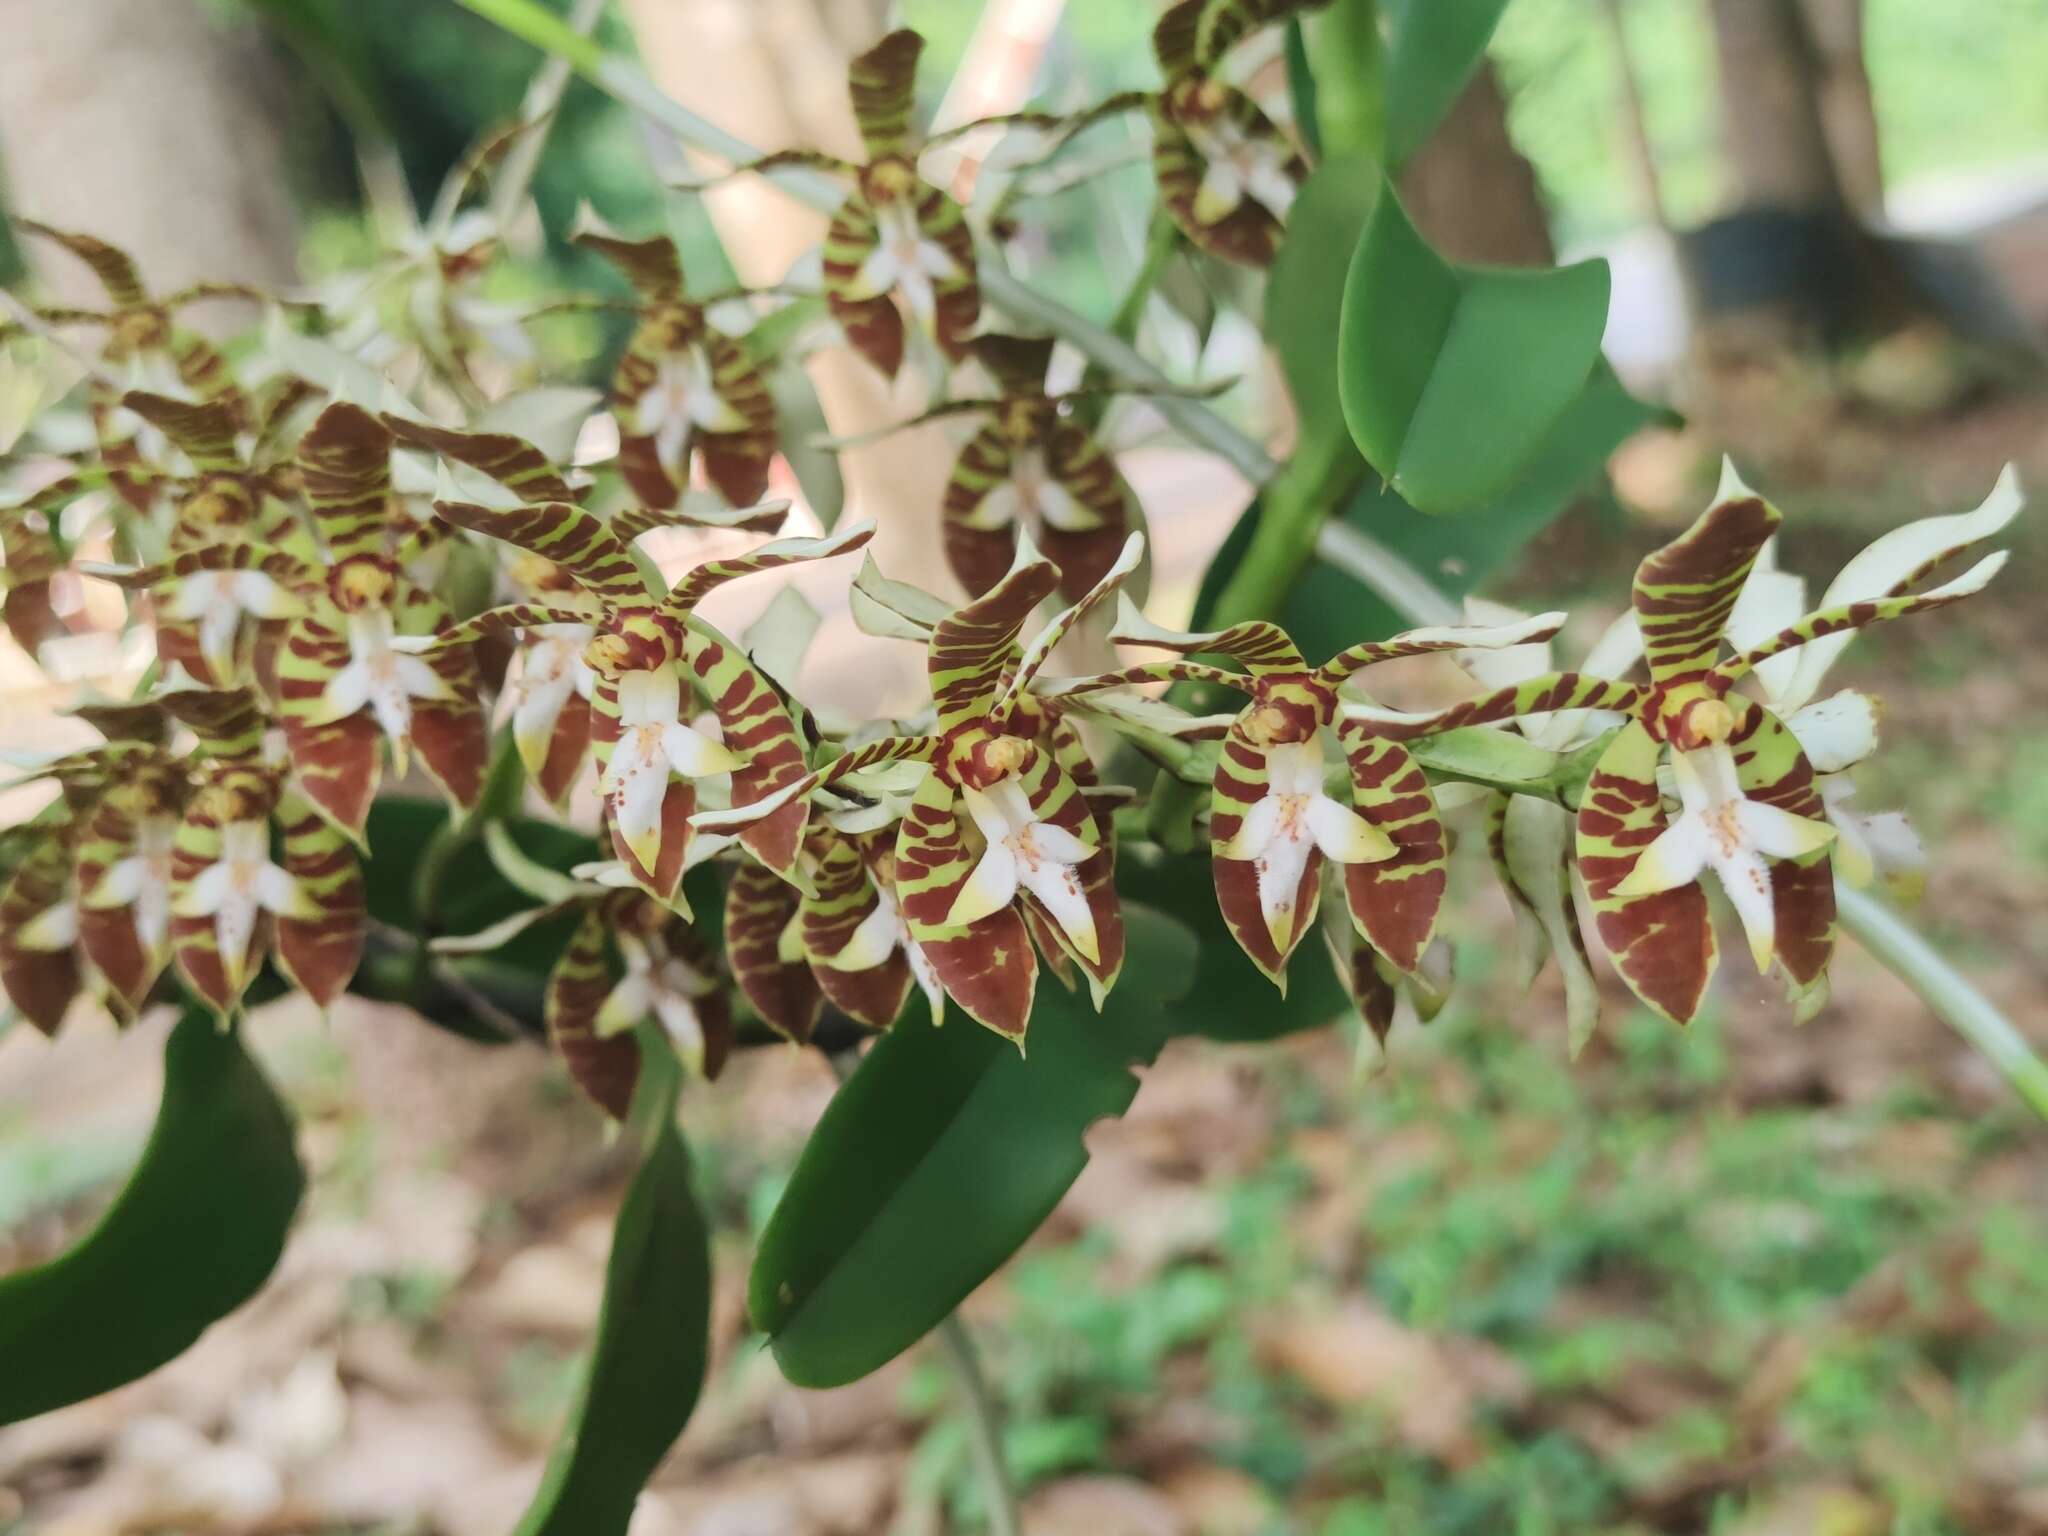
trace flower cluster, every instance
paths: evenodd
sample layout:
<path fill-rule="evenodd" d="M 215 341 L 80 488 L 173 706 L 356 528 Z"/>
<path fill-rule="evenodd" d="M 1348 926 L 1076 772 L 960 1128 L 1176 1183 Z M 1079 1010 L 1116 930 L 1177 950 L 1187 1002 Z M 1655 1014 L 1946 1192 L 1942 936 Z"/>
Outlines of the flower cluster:
<path fill-rule="evenodd" d="M 674 244 L 581 220 L 573 237 L 616 263 L 635 290 L 636 325 L 605 397 L 538 385 L 514 315 L 480 297 L 500 233 L 463 207 L 487 152 L 377 269 L 272 313 L 267 333 L 225 353 L 177 327 L 176 308 L 217 288 L 152 299 L 126 257 L 91 238 L 23 225 L 91 264 L 108 292 L 105 310 L 41 311 L 40 326 L 98 328 L 76 425 L 51 408 L 0 442 L 6 622 L 30 654 L 65 638 L 81 578 L 114 582 L 154 657 L 132 697 L 78 707 L 102 743 L 34 765 L 58 795 L 0 854 L 0 986 L 31 1023 L 53 1032 L 82 991 L 132 1018 L 167 972 L 226 1019 L 267 965 L 324 1007 L 352 984 L 372 925 L 364 861 L 422 854 L 370 839 L 380 783 L 419 768 L 534 907 L 440 948 L 490 953 L 560 935 L 544 984 L 545 1023 L 580 1085 L 614 1116 L 631 1101 L 641 1024 L 659 1024 L 694 1068 L 714 1074 L 749 1020 L 804 1041 L 828 1012 L 882 1030 L 919 1000 L 937 1021 L 949 1006 L 1022 1045 L 1041 964 L 1103 1003 L 1126 959 L 1117 845 L 1146 831 L 1141 792 L 1159 774 L 1207 788 L 1208 869 L 1223 927 L 1277 986 L 1317 918 L 1345 989 L 1382 1034 L 1403 1001 L 1427 1014 L 1444 995 L 1442 927 L 1455 818 L 1468 801 L 1529 931 L 1527 958 L 1564 967 L 1575 1043 L 1598 1009 L 1573 895 L 1576 869 L 1601 943 L 1642 1001 L 1681 1022 L 1698 1010 L 1715 958 L 1707 873 L 1744 927 L 1756 966 L 1781 970 L 1800 1009 L 1820 1006 L 1834 937 L 1834 876 L 1867 881 L 1915 851 L 1899 819 L 1856 812 L 1844 773 L 1876 745 L 1874 701 L 1820 686 L 1851 630 L 1965 597 L 1996 573 L 1999 553 L 1936 585 L 1939 568 L 1995 536 L 2020 508 L 2009 478 L 1978 511 L 1898 529 L 1848 565 L 1812 612 L 1771 553 L 1779 513 L 1731 477 L 1697 524 L 1641 564 L 1631 610 L 1576 673 L 1551 670 L 1548 647 L 1566 616 L 1497 613 L 1357 644 L 1316 665 L 1272 622 L 1186 634 L 1149 623 L 1127 591 L 1146 550 L 1136 499 L 1076 403 L 1115 384 L 1053 393 L 1047 339 L 979 333 L 976 237 L 958 203 L 920 177 L 909 126 L 918 37 L 896 32 L 853 64 L 865 164 L 779 156 L 844 176 L 850 186 L 824 250 L 823 298 L 846 344 L 889 375 L 903 363 L 908 322 L 994 387 L 945 400 L 931 414 L 976 416 L 935 517 L 969 600 L 957 606 L 862 566 L 850 602 L 862 628 L 925 647 L 930 710 L 908 722 L 843 722 L 797 697 L 800 602 L 735 642 L 698 611 L 723 583 L 861 550 L 870 526 L 772 540 L 664 578 L 637 542 L 659 528 L 779 532 L 790 504 L 765 499 L 780 447 L 772 346 L 717 314 L 762 296 L 690 296 Z M 1167 82 L 1146 107 L 1163 201 L 1202 250 L 1258 265 L 1270 259 L 1302 167 L 1268 117 L 1217 73 L 1232 44 L 1287 5 L 1190 1 L 1168 12 L 1154 39 Z M 1485 691 L 1423 716 L 1384 709 L 1362 690 L 1369 668 L 1434 652 L 1459 660 Z M 508 834 L 501 765 L 598 837 L 587 858 L 541 869 Z M 1153 658 L 1056 677 L 1050 662 L 1104 632 Z M 1242 695 L 1234 713 L 1183 710 L 1166 682 Z"/>

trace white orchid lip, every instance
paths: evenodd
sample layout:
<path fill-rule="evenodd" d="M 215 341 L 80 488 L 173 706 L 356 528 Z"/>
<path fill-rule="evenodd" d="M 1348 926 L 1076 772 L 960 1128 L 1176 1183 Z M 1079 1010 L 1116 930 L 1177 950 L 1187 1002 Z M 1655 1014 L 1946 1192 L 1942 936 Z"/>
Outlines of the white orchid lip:
<path fill-rule="evenodd" d="M 1682 808 L 1667 827 L 1640 855 L 1628 875 L 1613 888 L 1617 896 L 1652 895 L 1687 885 L 1711 867 L 1743 925 L 1759 974 L 1768 970 L 1775 951 L 1775 915 L 1770 860 L 1796 858 L 1825 849 L 1836 839 L 1835 830 L 1824 822 L 1802 817 L 1744 795 L 1732 750 L 1723 744 L 1672 753 L 1672 771 Z"/>
<path fill-rule="evenodd" d="M 1274 216 L 1284 220 L 1296 195 L 1296 184 L 1286 168 L 1291 154 L 1274 141 L 1251 133 L 1234 121 L 1222 119 L 1188 124 L 1186 132 L 1206 167 L 1192 207 L 1197 222 L 1211 226 L 1236 211 L 1248 195 Z"/>
<path fill-rule="evenodd" d="M 221 967 L 231 987 L 238 988 L 250 971 L 256 927 L 261 913 L 309 920 L 322 915 L 296 877 L 270 859 L 270 828 L 267 820 L 232 822 L 220 828 L 220 856 L 194 876 L 173 899 L 171 912 L 183 918 L 212 917 Z"/>
<path fill-rule="evenodd" d="M 177 820 L 168 816 L 146 816 L 137 822 L 132 852 L 111 864 L 81 904 L 92 910 L 114 910 L 132 906 L 136 934 L 146 952 L 160 951 L 166 941 L 171 907 L 171 875 Z"/>
<path fill-rule="evenodd" d="M 347 615 L 347 636 L 351 659 L 330 677 L 324 689 L 317 723 L 330 723 L 350 717 L 368 706 L 399 755 L 399 769 L 403 771 L 403 755 L 410 742 L 414 700 L 447 700 L 455 697 L 453 690 L 427 658 L 397 644 L 393 615 L 387 608 L 372 607 Z"/>
<path fill-rule="evenodd" d="M 670 951 L 659 938 L 643 938 L 621 933 L 618 942 L 628 970 L 599 1007 L 594 1030 L 603 1039 L 628 1031 L 650 1016 L 660 1023 L 687 1065 L 700 1076 L 704 1068 L 706 1043 L 699 1002 L 716 991 L 716 982 Z"/>
<path fill-rule="evenodd" d="M 853 972 L 869 970 L 886 963 L 899 950 L 903 953 L 917 984 L 927 999 L 935 1021 L 943 1017 L 944 991 L 935 968 L 911 933 L 893 892 L 884 880 L 874 879 L 871 886 L 877 899 L 875 907 L 861 920 L 839 951 L 819 962 L 834 970 Z"/>
<path fill-rule="evenodd" d="M 1389 838 L 1350 807 L 1341 804 L 1324 792 L 1323 751 L 1319 737 L 1308 741 L 1274 746 L 1266 750 L 1267 791 L 1246 813 L 1236 833 L 1216 850 L 1223 857 L 1252 863 L 1256 872 L 1261 909 L 1276 943 L 1283 947 L 1292 940 L 1296 901 L 1311 857 L 1316 851 L 1340 864 L 1380 862 L 1397 851 Z"/>
<path fill-rule="evenodd" d="M 990 490 L 972 512 L 960 521 L 966 526 L 980 531 L 1000 531 L 1015 526 L 1021 517 L 1032 518 L 1054 531 L 1075 533 L 1091 531 L 1102 526 L 1102 520 L 1082 504 L 1047 469 L 1044 450 L 1034 445 L 1014 449 L 1009 476 Z"/>
<path fill-rule="evenodd" d="M 215 672 L 223 676 L 233 663 L 236 641 L 245 617 L 269 619 L 290 617 L 300 606 L 279 581 L 259 570 L 198 571 L 184 578 L 169 610 L 176 619 L 197 623 L 197 641 L 201 655 Z"/>
<path fill-rule="evenodd" d="M 689 345 L 661 357 L 653 381 L 636 402 L 637 431 L 654 439 L 658 458 L 673 471 L 680 469 L 694 431 L 732 432 L 744 429 L 746 420 L 720 393 L 710 361 L 703 346 Z"/>
<path fill-rule="evenodd" d="M 899 291 L 920 322 L 930 325 L 936 314 L 936 283 L 959 277 L 960 267 L 943 245 L 926 237 L 917 223 L 915 208 L 907 202 L 886 204 L 876 210 L 877 244 L 862 264 L 850 292 L 860 299 Z"/>
<path fill-rule="evenodd" d="M 985 789 L 962 788 L 962 802 L 987 841 L 982 856 L 956 896 L 947 918 L 948 925 L 965 926 L 1009 906 L 1021 891 L 1032 894 L 1086 962 L 1099 962 L 1100 950 L 1094 915 L 1077 869 L 1096 851 L 1066 828 L 1038 819 L 1022 783 L 1013 777 L 999 780 Z"/>
<path fill-rule="evenodd" d="M 653 870 L 658 862 L 662 840 L 662 811 L 672 773 L 691 780 L 739 767 L 741 758 L 680 719 L 682 681 L 673 666 L 623 673 L 616 682 L 621 734 L 611 749 L 601 788 L 610 806 L 617 831 L 644 869 Z"/>

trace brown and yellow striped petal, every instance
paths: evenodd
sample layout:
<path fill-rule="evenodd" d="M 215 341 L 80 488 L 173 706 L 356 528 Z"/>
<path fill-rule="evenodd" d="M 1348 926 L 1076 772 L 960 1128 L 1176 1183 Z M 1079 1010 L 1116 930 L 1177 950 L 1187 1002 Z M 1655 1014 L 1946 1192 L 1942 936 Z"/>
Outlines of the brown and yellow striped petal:
<path fill-rule="evenodd" d="M 764 1021 L 781 1036 L 801 1044 L 808 1041 L 822 1012 L 824 997 L 820 983 L 802 958 L 800 942 L 793 948 L 785 939 L 798 919 L 800 892 L 771 870 L 745 862 L 734 868 L 727 890 L 724 931 L 728 958 L 738 989 Z"/>
<path fill-rule="evenodd" d="M 1402 973 L 1415 972 L 1434 933 L 1447 885 L 1448 849 L 1445 831 L 1427 777 L 1403 745 L 1353 724 L 1341 722 L 1337 732 L 1346 754 L 1355 807 L 1368 823 L 1387 835 L 1396 848 L 1392 858 L 1344 865 L 1346 901 L 1364 937 Z"/>
<path fill-rule="evenodd" d="M 886 35 L 878 43 L 852 60 L 849 72 L 849 89 L 856 120 L 870 160 L 905 153 L 910 147 L 911 118 L 914 105 L 915 71 L 926 41 L 914 30 L 900 29 Z"/>
<path fill-rule="evenodd" d="M 1014 905 L 963 926 L 947 922 L 956 898 L 975 867 L 955 791 L 934 772 L 918 788 L 899 828 L 894 860 L 898 900 L 911 934 L 931 963 L 948 995 L 977 1022 L 1021 1044 L 1029 1021 L 1037 967 L 1028 931 Z"/>
<path fill-rule="evenodd" d="M 1640 855 L 1668 826 L 1655 777 L 1662 749 L 1640 722 L 1626 723 L 1602 755 L 1587 784 L 1578 816 L 1576 852 L 1599 934 L 1623 979 L 1646 1005 L 1676 1023 L 1688 1023 L 1696 1013 L 1715 965 L 1716 945 L 1704 890 L 1697 881 L 1649 895 L 1622 896 L 1615 891 L 1634 869 Z"/>
<path fill-rule="evenodd" d="M 360 961 L 368 926 L 365 886 L 357 854 L 351 842 L 300 796 L 288 793 L 281 797 L 277 814 L 282 844 L 280 863 L 320 915 L 316 917 L 278 916 L 275 925 L 275 947 L 280 964 L 294 984 L 310 995 L 321 1009 L 329 1008 L 346 989 Z"/>
<path fill-rule="evenodd" d="M 614 983 L 614 971 L 609 958 L 610 903 L 593 903 L 587 908 L 570 941 L 549 975 L 542 1006 L 549 1036 L 577 1087 L 614 1120 L 624 1120 L 630 1108 L 639 1072 L 639 1045 L 631 1031 L 602 1037 L 596 1032 L 597 1017 Z"/>
<path fill-rule="evenodd" d="M 1703 678 L 1716 665 L 1726 624 L 1758 555 L 1781 521 L 1776 509 L 1735 482 L 1727 482 L 1714 504 L 1684 533 L 1643 560 L 1634 577 L 1633 604 L 1653 683 L 1667 685 Z"/>

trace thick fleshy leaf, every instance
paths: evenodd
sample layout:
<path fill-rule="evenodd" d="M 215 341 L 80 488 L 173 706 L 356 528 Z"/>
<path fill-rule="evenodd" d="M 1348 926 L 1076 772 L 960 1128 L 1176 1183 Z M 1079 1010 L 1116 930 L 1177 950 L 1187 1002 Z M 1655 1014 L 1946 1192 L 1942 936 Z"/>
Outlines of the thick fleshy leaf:
<path fill-rule="evenodd" d="M 802 894 L 771 870 L 746 862 L 733 869 L 727 889 L 724 929 L 727 956 L 739 990 L 765 1022 L 780 1035 L 799 1043 L 807 1042 L 821 1014 L 825 996 L 802 956 L 801 936 L 792 932 Z"/>
<path fill-rule="evenodd" d="M 1023 920 L 1013 906 L 1005 906 L 962 926 L 948 919 L 977 864 L 966 838 L 958 794 L 934 772 L 921 783 L 899 828 L 895 854 L 897 896 L 911 936 L 934 967 L 946 991 L 970 1017 L 999 1034 L 1021 1043 L 1031 1014 L 1037 963 Z"/>
<path fill-rule="evenodd" d="M 1347 721 L 1339 727 L 1357 812 L 1392 841 L 1396 850 L 1391 858 L 1344 866 L 1345 893 L 1350 910 L 1364 937 L 1402 973 L 1415 972 L 1433 935 L 1447 884 L 1448 844 L 1433 792 L 1420 766 L 1402 745 Z"/>
<path fill-rule="evenodd" d="M 151 1138 L 126 1188 L 92 1232 L 65 1253 L 40 1267 L 0 1278 L 0 1405 L 0 1422 L 12 1422 L 95 1395 L 147 1374 L 189 1348 L 208 1327 L 246 1301 L 269 1278 L 305 1187 L 289 1114 L 233 1032 L 219 1030 L 203 1011 L 187 1012 L 168 1037 L 161 1108 Z"/>
<path fill-rule="evenodd" d="M 1448 5 L 1426 0 L 1402 0 L 1392 7 L 1394 20 L 1384 63 L 1387 164 L 1398 171 L 1418 151 L 1450 109 L 1477 68 L 1508 0 L 1464 0 Z"/>
<path fill-rule="evenodd" d="M 905 1020 L 867 1054 L 814 1132 L 757 1249 L 748 1305 L 790 1381 L 809 1386 L 838 1385 L 867 1374 L 909 1346 L 1003 1263 L 1040 1226 L 1088 1160 L 1081 1134 L 1097 1119 L 1123 1112 L 1138 1089 L 1131 1068 L 1153 1060 L 1172 1028 L 1167 1008 L 1194 972 L 1198 956 L 1185 933 L 1157 915 L 1133 914 L 1131 968 L 1145 983 L 1119 988 L 1098 1018 L 1078 998 L 1047 990 L 1035 1013 L 1028 1061 L 982 1031 Z"/>
<path fill-rule="evenodd" d="M 1689 1022 L 1698 1009 L 1715 964 L 1716 945 L 1704 891 L 1696 880 L 1654 894 L 1621 896 L 1614 890 L 1630 875 L 1642 853 L 1668 826 L 1656 780 L 1661 748 L 1640 723 L 1630 721 L 1607 747 L 1587 784 L 1577 819 L 1576 852 L 1599 934 L 1623 979 L 1647 1006 L 1677 1023 Z"/>
<path fill-rule="evenodd" d="M 1391 188 L 1383 188 L 1354 257 L 1342 304 L 1339 382 L 1344 415 L 1360 451 L 1402 497 L 1422 513 L 1469 511 L 1511 487 L 1584 388 L 1598 358 L 1608 304 L 1609 276 L 1604 260 L 1545 270 L 1460 267 L 1444 261 L 1417 233 Z M 1480 420 L 1487 428 L 1475 438 L 1471 425 Z"/>
<path fill-rule="evenodd" d="M 534 1498 L 514 1536 L 624 1536 L 642 1488 L 683 1430 L 700 1393 L 709 1358 L 711 1274 L 709 1225 L 695 1197 L 688 1154 L 673 1122 L 676 1067 L 667 1049 L 651 1039 L 648 1048 L 666 1058 L 660 1073 L 649 1072 L 648 1134 L 640 1165 L 617 1217 L 591 1359 L 577 1401 Z"/>
<path fill-rule="evenodd" d="M 1633 603 L 1652 680 L 1660 686 L 1700 679 L 1715 666 L 1728 620 L 1744 588 L 1757 557 L 1782 520 L 1776 509 L 1746 488 L 1729 467 L 1712 506 L 1680 536 L 1642 560 L 1634 578 Z"/>

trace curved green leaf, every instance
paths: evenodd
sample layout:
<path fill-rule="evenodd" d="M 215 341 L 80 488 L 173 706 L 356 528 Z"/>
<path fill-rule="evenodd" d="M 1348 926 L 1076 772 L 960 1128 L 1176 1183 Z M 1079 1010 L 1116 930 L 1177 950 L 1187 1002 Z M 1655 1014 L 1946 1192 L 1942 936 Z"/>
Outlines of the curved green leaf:
<path fill-rule="evenodd" d="M 1391 189 L 1383 189 L 1351 262 L 1340 317 L 1340 396 L 1345 419 L 1362 454 L 1412 507 L 1428 513 L 1463 512 L 1509 487 L 1582 391 L 1598 359 L 1608 305 L 1609 273 L 1600 259 L 1555 269 L 1525 270 L 1452 266 L 1417 233 Z"/>
<path fill-rule="evenodd" d="M 689 1156 L 674 1124 L 679 1067 L 665 1040 L 657 1035 L 642 1039 L 643 1071 L 633 1120 L 648 1127 L 642 1163 L 619 1211 L 590 1365 L 579 1398 L 533 1501 L 514 1536 L 624 1536 L 641 1488 L 683 1430 L 700 1393 L 708 1358 L 711 1278 L 708 1228 L 693 1191 Z"/>
<path fill-rule="evenodd" d="M 281 1253 L 306 1182 L 295 1152 L 292 1118 L 233 1031 L 219 1031 L 206 1011 L 193 1009 L 180 1018 L 166 1044 L 164 1089 L 158 1119 L 136 1171 L 100 1224 L 69 1251 L 46 1264 L 0 1280 L 0 1423 L 16 1421 L 108 1390 L 148 1373 L 189 1348 L 210 1325 L 238 1307 L 264 1284 Z"/>
<path fill-rule="evenodd" d="M 1387 163 L 1398 171 L 1428 139 L 1474 74 L 1508 0 L 1393 0 L 1391 38 L 1386 60 Z"/>
<path fill-rule="evenodd" d="M 1088 1162 L 1082 1135 L 1094 1120 L 1123 1113 L 1138 1089 L 1132 1066 L 1153 1060 L 1176 1022 L 1165 1008 L 1195 967 L 1191 936 L 1154 912 L 1127 912 L 1130 953 L 1126 974 L 1097 1017 L 1083 998 L 1042 982 L 1031 1022 L 1028 1059 L 992 1033 L 959 1019 L 937 1028 L 914 1015 L 878 1041 L 833 1101 L 812 1136 L 760 1242 L 750 1283 L 749 1307 L 789 1380 L 803 1386 L 843 1385 L 883 1365 L 943 1319 L 1037 1229 Z"/>
<path fill-rule="evenodd" d="M 1330 318 L 1341 309 L 1351 258 L 1377 199 L 1381 182 L 1376 166 L 1366 156 L 1348 155 L 1325 159 L 1306 180 L 1290 210 L 1286 234 L 1277 253 L 1266 292 L 1265 331 L 1278 356 L 1299 421 L 1297 456 L 1311 456 L 1330 467 L 1348 460 L 1347 472 L 1361 472 L 1339 401 L 1339 333 Z"/>

